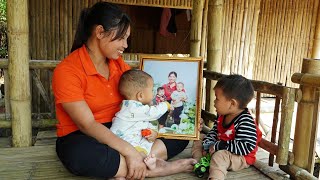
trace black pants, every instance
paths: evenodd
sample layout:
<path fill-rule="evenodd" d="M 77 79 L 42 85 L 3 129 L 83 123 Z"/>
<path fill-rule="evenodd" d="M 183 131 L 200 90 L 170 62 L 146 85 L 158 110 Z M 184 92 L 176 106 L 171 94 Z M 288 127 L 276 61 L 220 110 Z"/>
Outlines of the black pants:
<path fill-rule="evenodd" d="M 65 167 L 72 173 L 76 175 L 92 177 L 109 178 L 114 177 L 118 170 L 120 162 L 120 156 L 119 152 L 104 144 L 99 143 L 98 141 L 93 138 L 86 135 L 79 131 L 77 131 L 67 135 L 63 137 L 58 137 L 56 144 L 56 151 L 59 158 Z M 184 150 L 187 145 L 188 145 L 189 141 L 185 140 L 177 140 L 165 139 L 161 138 L 165 145 L 167 149 L 168 160 Z M 112 123 L 106 123 L 106 127 L 110 127 Z"/>
<path fill-rule="evenodd" d="M 179 115 L 180 116 L 182 111 L 184 107 L 185 106 L 181 106 L 179 107 L 175 107 L 173 111 L 173 116 L 172 114 L 174 121 L 174 123 L 178 125 L 180 124 L 181 117 L 180 119 Z"/>

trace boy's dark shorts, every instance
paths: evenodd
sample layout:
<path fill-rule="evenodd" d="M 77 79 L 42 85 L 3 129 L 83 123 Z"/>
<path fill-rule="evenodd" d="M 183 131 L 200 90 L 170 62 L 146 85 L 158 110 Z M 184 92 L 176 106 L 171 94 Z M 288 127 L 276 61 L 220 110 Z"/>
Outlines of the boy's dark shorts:
<path fill-rule="evenodd" d="M 117 151 L 106 145 L 100 143 L 93 138 L 86 135 L 79 131 L 77 131 L 67 135 L 63 137 L 59 137 L 56 142 L 56 151 L 59 158 L 65 167 L 72 173 L 76 175 L 91 177 L 108 178 L 114 177 L 118 170 L 120 163 L 120 155 Z M 168 158 L 169 159 L 173 157 L 183 151 L 188 144 L 190 142 L 186 140 L 173 140 L 165 139 L 161 138 L 167 148 Z M 111 122 L 104 125 L 110 129 Z"/>

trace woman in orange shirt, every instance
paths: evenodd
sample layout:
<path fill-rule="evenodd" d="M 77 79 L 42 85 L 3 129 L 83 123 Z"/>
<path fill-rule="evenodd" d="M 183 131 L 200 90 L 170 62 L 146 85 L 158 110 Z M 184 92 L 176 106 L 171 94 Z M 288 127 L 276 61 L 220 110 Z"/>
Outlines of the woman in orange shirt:
<path fill-rule="evenodd" d="M 114 177 L 124 177 L 136 179 L 142 179 L 146 176 L 150 177 L 170 175 L 175 173 L 191 171 L 195 162 L 195 159 L 183 159 L 171 162 L 164 161 L 184 150 L 189 141 L 177 140 L 169 140 L 163 139 L 154 145 L 153 153 L 161 159 L 157 164 L 157 168 L 151 171 L 147 170 L 142 156 L 130 144 L 114 135 L 109 129 L 113 118 L 116 112 L 120 110 L 120 104 L 123 99 L 118 91 L 118 84 L 121 74 L 130 68 L 123 60 L 121 55 L 128 45 L 127 40 L 130 35 L 130 18 L 116 6 L 106 2 L 99 2 L 90 8 L 82 10 L 75 38 L 71 52 L 56 68 L 53 75 L 52 85 L 55 97 L 56 113 L 59 122 L 57 125 L 57 133 L 56 152 L 61 161 L 70 172 L 77 175 L 86 176 L 107 178 Z"/>

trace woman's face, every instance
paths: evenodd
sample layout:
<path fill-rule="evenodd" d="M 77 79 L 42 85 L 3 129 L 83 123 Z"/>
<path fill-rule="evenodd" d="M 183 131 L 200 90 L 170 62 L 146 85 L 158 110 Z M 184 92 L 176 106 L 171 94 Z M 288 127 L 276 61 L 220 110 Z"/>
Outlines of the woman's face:
<path fill-rule="evenodd" d="M 102 38 L 99 45 L 100 49 L 100 50 L 106 58 L 111 59 L 118 59 L 122 54 L 127 47 L 128 47 L 127 40 L 130 35 L 130 25 L 125 35 L 123 38 L 117 39 L 113 41 L 112 40 L 113 38 L 116 34 L 116 30 L 113 31 L 109 34 Z"/>
<path fill-rule="evenodd" d="M 176 81 L 176 77 L 175 74 L 171 73 L 168 77 L 169 82 L 172 83 Z"/>

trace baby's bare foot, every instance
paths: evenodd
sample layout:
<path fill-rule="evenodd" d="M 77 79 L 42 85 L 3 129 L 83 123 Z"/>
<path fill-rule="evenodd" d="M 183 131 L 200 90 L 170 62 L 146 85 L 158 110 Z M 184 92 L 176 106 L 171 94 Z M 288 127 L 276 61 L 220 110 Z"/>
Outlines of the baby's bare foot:
<path fill-rule="evenodd" d="M 145 164 L 147 165 L 148 169 L 152 170 L 156 168 L 156 160 L 157 160 L 154 154 L 151 154 L 147 156 L 144 160 Z"/>

